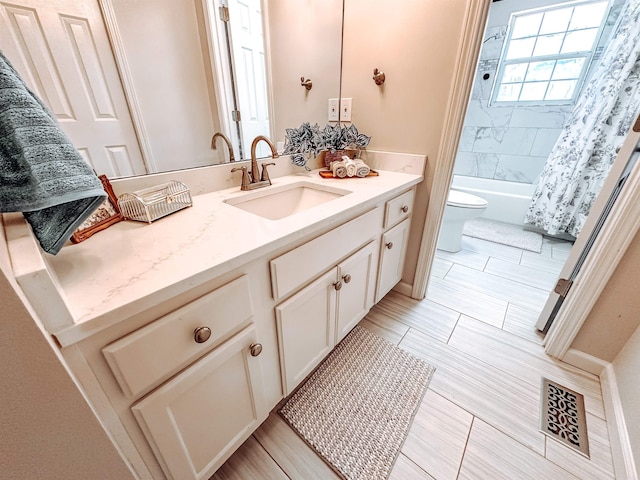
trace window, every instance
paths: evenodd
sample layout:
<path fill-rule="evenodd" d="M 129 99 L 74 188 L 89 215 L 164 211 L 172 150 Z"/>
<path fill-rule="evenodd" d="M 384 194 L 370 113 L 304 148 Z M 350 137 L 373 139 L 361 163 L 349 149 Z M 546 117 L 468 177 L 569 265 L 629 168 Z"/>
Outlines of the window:
<path fill-rule="evenodd" d="M 608 1 L 594 1 L 558 5 L 551 8 L 532 10 L 512 14 L 509 27 L 509 33 L 505 42 L 493 90 L 492 103 L 572 103 L 575 99 L 583 82 L 607 11 Z"/>

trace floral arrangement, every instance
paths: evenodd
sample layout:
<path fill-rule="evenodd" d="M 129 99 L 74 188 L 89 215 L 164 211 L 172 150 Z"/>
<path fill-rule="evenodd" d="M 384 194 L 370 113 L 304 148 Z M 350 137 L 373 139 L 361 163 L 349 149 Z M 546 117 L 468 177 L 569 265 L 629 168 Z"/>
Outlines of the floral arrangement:
<path fill-rule="evenodd" d="M 327 125 L 322 129 L 316 124 L 312 125 L 306 122 L 297 128 L 286 129 L 285 140 L 285 144 L 283 154 L 287 154 L 291 155 L 293 164 L 309 169 L 306 164 L 310 158 L 314 158 L 319 155 L 321 151 L 326 150 L 333 152 L 349 148 L 364 149 L 369 143 L 372 138 L 358 132 L 357 128 L 353 124 L 349 126 L 333 125 Z"/>

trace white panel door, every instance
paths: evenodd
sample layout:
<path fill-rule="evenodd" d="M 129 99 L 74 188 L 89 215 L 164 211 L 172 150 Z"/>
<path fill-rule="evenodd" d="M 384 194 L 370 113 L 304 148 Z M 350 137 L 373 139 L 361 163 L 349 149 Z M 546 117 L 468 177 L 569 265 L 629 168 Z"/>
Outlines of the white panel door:
<path fill-rule="evenodd" d="M 407 249 L 410 221 L 407 219 L 383 234 L 382 240 L 377 288 L 376 298 L 376 302 L 380 301 L 402 278 L 402 274 L 404 266 L 404 261 Z"/>
<path fill-rule="evenodd" d="M 336 338 L 336 343 L 343 339 L 366 314 L 373 305 L 376 274 L 376 264 L 375 259 L 378 247 L 378 242 L 371 242 L 339 265 L 338 266 L 338 280 L 343 283 L 338 295 Z"/>
<path fill-rule="evenodd" d="M 269 122 L 266 79 L 264 44 L 261 5 L 260 0 L 229 0 L 229 8 L 233 62 L 237 87 L 238 102 L 241 114 L 241 140 L 244 158 L 249 158 L 251 142 L 258 135 L 269 135 L 270 127 Z M 258 144 L 257 157 L 270 156 L 270 151 L 264 142 Z"/>
<path fill-rule="evenodd" d="M 286 301 L 276 307 L 276 314 L 283 384 L 286 395 L 290 394 L 335 346 L 336 296 L 335 286 L 337 273 L 335 267 Z"/>
<path fill-rule="evenodd" d="M 111 178 L 146 173 L 145 168 L 100 10 L 96 1 L 35 0 L 19 0 L 15 2 L 0 1 L 0 48 L 28 85 L 44 102 L 56 116 L 65 132 L 86 160 L 98 174 L 105 174 Z"/>

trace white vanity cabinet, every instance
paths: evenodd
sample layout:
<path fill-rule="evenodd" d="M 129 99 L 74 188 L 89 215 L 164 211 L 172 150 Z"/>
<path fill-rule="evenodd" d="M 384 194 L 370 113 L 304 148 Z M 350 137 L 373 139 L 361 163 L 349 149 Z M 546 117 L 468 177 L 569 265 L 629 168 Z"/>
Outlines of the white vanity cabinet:
<path fill-rule="evenodd" d="M 412 210 L 415 190 L 412 189 L 386 202 L 385 211 L 384 228 L 388 229 L 383 233 L 380 248 L 380 254 L 378 278 L 375 299 L 376 304 L 401 280 L 403 271 L 409 235 L 410 217 Z"/>
<path fill-rule="evenodd" d="M 373 304 L 377 267 L 378 238 L 382 221 L 382 208 L 376 208 L 270 261 L 273 295 L 278 303 L 275 308 L 283 388 L 286 396 L 301 382 L 368 311 Z M 283 301 L 281 300 L 293 293 L 291 297 Z"/>
<path fill-rule="evenodd" d="M 268 411 L 264 397 L 262 375 L 257 358 L 260 348 L 256 338 L 255 327 L 249 326 L 179 375 L 133 406 L 132 410 L 161 464 L 170 477 L 176 479 L 208 479 L 223 463 L 267 417 Z"/>
<path fill-rule="evenodd" d="M 321 361 L 333 348 L 366 314 L 372 306 L 375 281 L 377 242 L 372 241 L 287 300 L 276 307 L 276 314 L 284 392 L 287 396 Z"/>
<path fill-rule="evenodd" d="M 243 275 L 227 283 L 102 348 L 102 353 L 123 393 L 142 432 L 167 477 L 181 480 L 209 478 L 215 471 L 267 417 L 270 408 L 265 395 L 265 377 L 261 364 L 262 345 L 257 333 L 249 276 Z"/>
<path fill-rule="evenodd" d="M 381 171 L 380 175 L 365 179 L 327 180 L 304 174 L 304 181 L 345 187 L 351 192 L 304 212 L 276 221 L 262 219 L 225 202 L 245 192 L 213 191 L 199 195 L 192 207 L 146 227 L 122 222 L 86 241 L 63 249 L 57 256 L 44 260 L 29 227 L 21 216 L 3 224 L 16 279 L 45 327 L 61 348 L 61 355 L 99 419 L 138 479 L 209 479 L 267 417 L 270 410 L 295 389 L 334 347 L 401 278 L 414 192 L 421 175 Z M 299 174 L 279 177 L 282 186 L 301 182 Z"/>
<path fill-rule="evenodd" d="M 374 241 L 368 244 L 339 265 L 337 273 L 338 283 L 341 287 L 337 292 L 336 344 L 342 340 L 368 312 L 373 305 L 376 275 L 378 242 Z"/>

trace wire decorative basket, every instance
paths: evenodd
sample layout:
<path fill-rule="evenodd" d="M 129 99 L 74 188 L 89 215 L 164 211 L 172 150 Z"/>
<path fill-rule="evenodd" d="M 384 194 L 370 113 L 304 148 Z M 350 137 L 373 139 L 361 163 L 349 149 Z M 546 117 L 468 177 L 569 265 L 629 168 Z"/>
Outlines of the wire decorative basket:
<path fill-rule="evenodd" d="M 171 181 L 167 183 L 129 193 L 122 194 L 118 198 L 118 205 L 125 219 L 145 222 L 150 223 L 158 219 L 187 207 L 192 206 L 192 200 L 189 188 L 180 182 L 176 181 Z"/>

